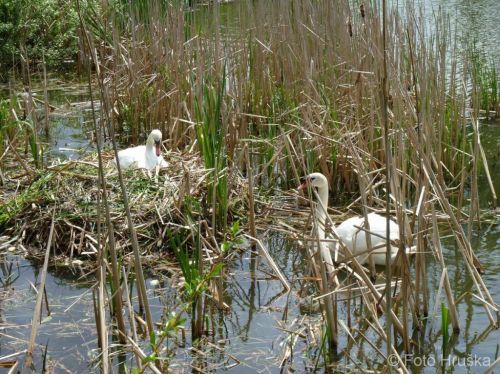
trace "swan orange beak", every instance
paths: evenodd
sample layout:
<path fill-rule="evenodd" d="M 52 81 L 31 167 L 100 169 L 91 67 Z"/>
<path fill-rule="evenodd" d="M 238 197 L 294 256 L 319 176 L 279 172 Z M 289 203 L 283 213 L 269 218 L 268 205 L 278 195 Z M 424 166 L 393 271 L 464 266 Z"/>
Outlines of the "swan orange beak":
<path fill-rule="evenodd" d="M 300 184 L 301 183 L 297 188 L 297 190 L 300 190 L 307 189 L 308 184 L 308 180 L 304 177 L 303 176 L 300 180 Z"/>
<path fill-rule="evenodd" d="M 161 145 L 160 141 L 155 141 L 155 148 L 157 157 L 159 157 L 161 154 Z"/>

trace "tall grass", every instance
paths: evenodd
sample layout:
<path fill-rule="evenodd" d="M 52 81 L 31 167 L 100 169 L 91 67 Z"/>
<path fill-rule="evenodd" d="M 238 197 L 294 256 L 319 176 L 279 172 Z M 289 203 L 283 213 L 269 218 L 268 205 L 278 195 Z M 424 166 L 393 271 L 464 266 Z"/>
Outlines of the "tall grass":
<path fill-rule="evenodd" d="M 471 77 L 473 85 L 472 94 L 472 104 L 477 111 L 482 110 L 487 118 L 496 117 L 500 114 L 499 101 L 500 91 L 499 82 L 500 78 L 497 74 L 497 68 L 494 61 L 490 61 L 483 51 L 474 45 L 470 49 L 471 73 Z"/>
<path fill-rule="evenodd" d="M 208 203 L 212 210 L 212 228 L 215 230 L 218 226 L 222 232 L 226 229 L 227 223 L 229 190 L 228 177 L 229 173 L 225 138 L 227 131 L 223 110 L 226 75 L 224 66 L 222 77 L 220 80 L 218 88 L 213 86 L 211 82 L 201 81 L 201 94 L 195 98 L 196 138 L 198 142 L 201 156 L 204 162 L 205 168 L 211 171 L 211 177 L 208 181 Z"/>

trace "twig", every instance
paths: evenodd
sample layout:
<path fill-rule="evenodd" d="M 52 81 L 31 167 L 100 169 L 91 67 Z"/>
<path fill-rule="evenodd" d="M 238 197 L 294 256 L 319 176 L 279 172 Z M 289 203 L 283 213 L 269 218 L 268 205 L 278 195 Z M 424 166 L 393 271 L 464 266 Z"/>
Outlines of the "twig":
<path fill-rule="evenodd" d="M 44 262 L 41 275 L 40 285 L 38 291 L 34 312 L 32 320 L 32 326 L 30 338 L 27 351 L 25 364 L 27 368 L 32 366 L 33 351 L 37 334 L 41 312 L 41 307 L 43 298 L 48 266 L 48 262 L 50 255 L 50 251 L 52 243 L 55 221 L 55 210 L 53 210 L 52 215 L 52 221 L 48 240 L 46 249 Z"/>

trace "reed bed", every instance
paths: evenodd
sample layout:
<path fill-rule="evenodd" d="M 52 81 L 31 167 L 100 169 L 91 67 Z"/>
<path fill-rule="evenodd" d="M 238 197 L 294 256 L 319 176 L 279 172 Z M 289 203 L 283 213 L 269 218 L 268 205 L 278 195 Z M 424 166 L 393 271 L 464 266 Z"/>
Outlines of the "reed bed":
<path fill-rule="evenodd" d="M 363 4 L 363 13 L 359 8 L 339 3 L 297 1 L 274 4 L 237 2 L 233 8 L 235 20 L 222 27 L 221 15 L 225 8 L 216 6 L 205 14 L 214 15 L 210 22 L 203 21 L 203 15 L 187 13 L 174 2 L 164 8 L 153 2 L 146 14 L 115 14 L 113 39 L 101 40 L 100 59 L 106 72 L 109 101 L 114 103 L 113 120 L 119 132 L 136 142 L 138 135 L 158 126 L 167 135 L 169 148 L 181 148 L 192 143 L 198 126 L 197 103 L 208 100 L 205 89 L 207 80 L 215 91 L 222 93 L 219 130 L 225 135 L 228 160 L 240 161 L 238 167 L 244 169 L 244 160 L 238 152 L 245 145 L 241 141 L 251 139 L 252 161 L 258 166 L 257 175 L 274 183 L 281 176 L 288 180 L 294 165 L 301 175 L 308 170 L 320 170 L 330 178 L 335 193 L 354 192 L 359 188 L 358 177 L 350 162 L 352 145 L 357 147 L 370 173 L 380 168 L 386 160 L 382 136 L 379 88 L 382 62 L 380 9 Z M 422 17 L 408 4 L 406 19 L 395 9 L 390 11 L 387 32 L 389 130 L 396 168 L 409 176 L 401 187 L 413 198 L 421 187 L 409 181 L 419 179 L 419 157 L 405 132 L 409 127 L 415 130 L 426 154 L 433 158 L 432 163 L 441 183 L 448 183 L 450 188 L 460 188 L 460 181 L 469 179 L 470 168 L 463 168 L 469 151 L 466 128 L 469 106 L 467 86 L 481 87 L 472 80 L 474 68 L 459 58 L 457 49 L 449 46 L 453 36 L 444 15 L 436 16 L 436 29 L 433 33 L 425 28 Z"/>
<path fill-rule="evenodd" d="M 339 346 L 347 346 L 346 368 L 364 366 L 351 356 L 376 336 L 377 346 L 371 345 L 385 370 L 409 371 L 405 357 L 418 348 L 412 338 L 412 331 L 426 331 L 427 319 L 441 302 L 443 351 L 449 348 L 448 322 L 452 323 L 454 336 L 461 330 L 457 308 L 460 298 L 451 291 L 446 261 L 440 247 L 439 234 L 444 228 L 454 233 L 458 252 L 492 326 L 498 327 L 500 310 L 480 276 L 484 270 L 470 245 L 471 231 L 481 218 L 476 180 L 482 168 L 486 168 L 477 119 L 485 105 L 489 111 L 497 101 L 497 75 L 470 58 L 459 56 L 456 37 L 443 13 L 435 13 L 435 28 L 430 32 L 419 9 L 407 1 L 403 10 L 365 2 L 283 0 L 274 2 L 242 1 L 229 6 L 213 5 L 202 13 L 187 11 L 179 2 L 148 2 L 136 7 L 97 9 L 82 19 L 82 29 L 87 41 L 82 48 L 93 67 L 102 109 L 94 129 L 115 139 L 119 135 L 134 142 L 154 127 L 166 134 L 170 166 L 155 182 L 136 171 L 124 176 L 125 190 L 114 173 L 98 175 L 109 155 L 47 167 L 44 174 L 30 173 L 31 164 L 25 168 L 30 185 L 0 209 L 0 222 L 22 241 L 47 244 L 49 216 L 55 211 L 53 248 L 60 254 L 99 256 L 100 282 L 96 295 L 96 319 L 100 326 L 103 373 L 109 371 L 105 310 L 113 305 L 105 297 L 108 254 L 101 249 L 105 236 L 100 230 L 101 214 L 95 204 L 102 190 L 106 191 L 107 235 L 116 239 L 115 248 L 124 253 L 132 246 L 130 235 L 137 231 L 142 253 L 170 246 L 176 254 L 185 279 L 194 340 L 203 340 L 203 318 L 208 290 L 222 309 L 224 269 L 209 255 L 216 247 L 218 259 L 225 258 L 239 228 L 228 229 L 228 214 L 244 218 L 246 206 L 250 207 L 250 238 L 263 254 L 267 253 L 255 236 L 273 226 L 310 246 L 311 277 L 322 318 L 308 338 L 322 351 L 322 366 L 336 365 Z M 328 178 L 335 203 L 344 205 L 345 215 L 381 212 L 392 215 L 400 226 L 399 247 L 416 246 L 415 260 L 409 259 L 401 250 L 397 264 L 378 273 L 373 265 L 367 270 L 339 243 L 340 249 L 351 262 L 330 270 L 317 255 L 318 237 L 308 233 L 307 210 L 297 213 L 297 206 L 267 204 L 269 188 L 294 188 L 300 176 L 319 170 Z M 151 337 L 152 352 L 148 355 L 128 336 L 139 366 L 147 363 L 153 372 L 165 369 L 159 357 L 163 340 L 180 322 L 174 319 L 161 336 Z M 442 271 L 443 297 L 430 300 L 426 267 L 429 260 L 438 263 Z M 285 213 L 302 214 L 298 229 L 276 216 L 263 214 L 265 207 Z M 283 352 L 282 367 L 291 362 L 293 347 Z M 290 287 L 278 268 L 272 267 L 286 289 Z M 289 347 L 294 345 L 298 335 L 290 334 Z M 465 200 L 466 191 L 470 191 L 470 208 Z M 235 23 L 221 21 L 230 14 Z M 497 196 L 490 182 L 493 203 Z M 349 296 L 339 299 L 340 289 Z M 468 233 L 461 225 L 468 222 Z M 359 311 L 352 319 L 351 310 Z"/>
<path fill-rule="evenodd" d="M 55 256 L 51 259 L 65 259 L 69 264 L 73 260 L 90 260 L 89 265 L 95 262 L 98 253 L 97 244 L 97 222 L 98 170 L 97 155 L 93 154 L 79 161 L 66 161 L 52 165 L 42 172 L 32 170 L 33 174 L 16 179 L 17 169 L 4 170 L 5 176 L 9 181 L 8 187 L 4 185 L 1 208 L 1 224 L 7 234 L 17 238 L 17 244 L 25 247 L 28 253 L 35 255 L 43 249 L 48 237 L 52 212 L 54 211 L 54 234 L 53 245 Z M 168 251 L 166 236 L 166 230 L 177 231 L 184 221 L 184 207 L 191 199 L 205 200 L 208 193 L 205 186 L 206 172 L 199 155 L 193 154 L 170 152 L 169 157 L 170 165 L 153 178 L 141 171 L 129 171 L 125 173 L 126 187 L 131 195 L 131 211 L 137 231 L 142 253 L 147 254 Z M 116 170 L 109 164 L 111 156 L 108 151 L 103 157 L 108 166 L 106 170 L 106 182 L 111 219 L 117 235 L 116 244 L 121 253 L 127 253 L 131 245 L 130 238 L 127 233 L 126 219 L 123 212 L 123 202 L 118 184 Z M 192 206 L 190 212 L 193 219 L 208 218 L 208 206 Z M 231 196 L 231 208 L 234 215 L 243 208 L 245 203 L 236 194 Z M 246 188 L 243 178 L 234 175 L 232 181 L 234 191 L 240 194 Z"/>

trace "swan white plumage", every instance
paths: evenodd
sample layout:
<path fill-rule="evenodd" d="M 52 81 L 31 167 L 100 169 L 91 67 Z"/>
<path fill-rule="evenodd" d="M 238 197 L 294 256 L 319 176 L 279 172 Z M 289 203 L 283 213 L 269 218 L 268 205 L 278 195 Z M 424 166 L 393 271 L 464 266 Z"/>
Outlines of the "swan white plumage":
<path fill-rule="evenodd" d="M 146 145 L 137 146 L 125 149 L 118 152 L 118 161 L 121 167 L 125 169 L 133 168 L 134 169 L 143 169 L 152 170 L 158 166 L 163 167 L 168 165 L 161 155 L 161 148 L 162 134 L 160 130 L 156 129 L 149 134 Z M 116 166 L 116 160 L 113 160 L 113 161 Z"/>
<path fill-rule="evenodd" d="M 364 217 L 353 217 L 344 221 L 333 229 L 339 238 L 357 259 L 361 264 L 368 263 L 368 245 L 366 239 L 366 232 L 359 227 L 364 228 L 365 221 Z M 315 212 L 315 225 L 317 228 L 318 236 L 320 240 L 326 239 L 325 230 L 325 225 L 328 203 L 328 182 L 325 176 L 320 173 L 313 173 L 304 177 L 301 181 L 300 189 L 304 189 L 309 187 L 316 188 L 319 199 Z M 376 265 L 386 265 L 386 218 L 375 213 L 371 213 L 367 215 L 368 220 L 373 260 Z M 337 245 L 329 246 L 334 242 L 328 242 L 321 245 L 321 251 L 322 259 L 328 264 L 331 260 L 330 250 L 338 251 Z M 399 240 L 399 225 L 390 219 L 389 241 Z M 393 262 L 398 252 L 398 247 L 391 244 L 391 262 Z"/>

